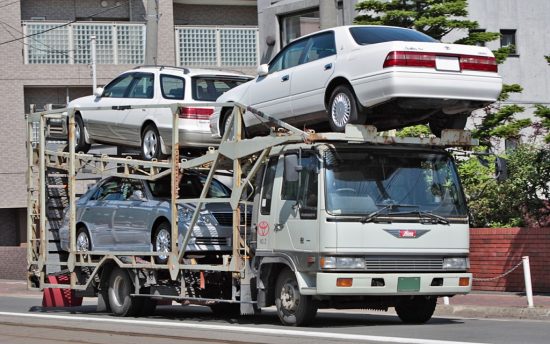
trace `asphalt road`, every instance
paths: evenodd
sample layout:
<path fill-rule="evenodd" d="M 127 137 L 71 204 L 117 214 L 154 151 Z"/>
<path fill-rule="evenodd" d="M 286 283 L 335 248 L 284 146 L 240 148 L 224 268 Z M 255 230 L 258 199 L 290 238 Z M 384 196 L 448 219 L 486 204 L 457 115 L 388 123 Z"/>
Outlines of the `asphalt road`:
<path fill-rule="evenodd" d="M 357 311 L 321 311 L 312 327 L 305 328 L 290 328 L 282 326 L 273 310 L 269 309 L 254 317 L 221 318 L 214 317 L 207 307 L 174 305 L 159 307 L 153 316 L 146 318 L 119 318 L 95 312 L 95 299 L 89 299 L 80 307 L 61 309 L 45 309 L 41 307 L 41 299 L 36 296 L 0 296 L 0 344 L 47 343 L 126 344 L 146 343 L 150 344 L 177 343 L 305 343 L 424 343 L 428 344 L 473 343 L 548 343 L 550 328 L 546 321 L 468 319 L 462 318 L 435 317 L 425 325 L 405 325 L 392 313 Z"/>

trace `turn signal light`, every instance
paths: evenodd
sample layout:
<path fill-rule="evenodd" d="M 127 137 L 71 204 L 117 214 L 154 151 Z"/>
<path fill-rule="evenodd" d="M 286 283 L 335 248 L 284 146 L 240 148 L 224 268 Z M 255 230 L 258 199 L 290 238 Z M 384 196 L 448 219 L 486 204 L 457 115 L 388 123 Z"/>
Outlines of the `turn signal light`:
<path fill-rule="evenodd" d="M 338 278 L 336 282 L 336 286 L 339 287 L 351 287 L 353 283 L 353 279 L 351 278 Z"/>
<path fill-rule="evenodd" d="M 470 281 L 469 277 L 462 277 L 460 278 L 459 279 L 459 286 L 460 286 L 464 287 L 469 286 L 470 282 Z"/>

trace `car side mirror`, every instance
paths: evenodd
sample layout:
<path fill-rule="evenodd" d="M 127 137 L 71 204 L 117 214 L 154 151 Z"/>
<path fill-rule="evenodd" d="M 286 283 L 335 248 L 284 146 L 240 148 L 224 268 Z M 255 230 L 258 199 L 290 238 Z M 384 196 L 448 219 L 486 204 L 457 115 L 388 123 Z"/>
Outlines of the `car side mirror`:
<path fill-rule="evenodd" d="M 290 182 L 295 182 L 299 180 L 299 173 L 302 169 L 302 166 L 299 165 L 298 156 L 295 154 L 289 154 L 284 157 L 284 177 L 285 181 Z"/>
<path fill-rule="evenodd" d="M 269 67 L 268 64 L 262 64 L 258 66 L 257 71 L 257 75 L 259 76 L 263 76 L 267 75 L 269 71 Z"/>
<path fill-rule="evenodd" d="M 142 201 L 146 201 L 146 200 L 142 191 L 140 190 L 134 190 L 130 198 L 132 199 L 130 200 Z"/>
<path fill-rule="evenodd" d="M 94 96 L 99 97 L 101 97 L 103 94 L 104 90 L 105 89 L 101 87 L 97 87 L 94 92 Z"/>

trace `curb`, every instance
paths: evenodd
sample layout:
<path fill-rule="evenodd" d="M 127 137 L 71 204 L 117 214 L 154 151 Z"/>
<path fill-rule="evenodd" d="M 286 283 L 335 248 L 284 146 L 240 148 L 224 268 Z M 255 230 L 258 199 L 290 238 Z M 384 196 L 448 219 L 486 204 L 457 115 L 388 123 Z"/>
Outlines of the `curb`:
<path fill-rule="evenodd" d="M 437 316 L 450 316 L 482 318 L 511 319 L 538 320 L 550 320 L 550 308 L 530 308 L 508 307 L 480 306 L 456 305 L 437 305 L 434 315 Z"/>

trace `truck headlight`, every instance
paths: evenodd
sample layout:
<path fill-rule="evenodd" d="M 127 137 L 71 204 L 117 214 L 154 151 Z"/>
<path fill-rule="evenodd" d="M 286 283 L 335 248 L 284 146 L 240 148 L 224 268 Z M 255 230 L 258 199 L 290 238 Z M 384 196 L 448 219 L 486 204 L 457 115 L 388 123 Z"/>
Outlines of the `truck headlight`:
<path fill-rule="evenodd" d="M 325 256 L 320 259 L 321 268 L 326 269 L 365 269 L 365 259 L 361 257 L 345 257 Z"/>
<path fill-rule="evenodd" d="M 460 258 L 444 258 L 443 261 L 443 269 L 450 270 L 465 270 L 469 268 L 469 259 L 464 257 Z"/>

